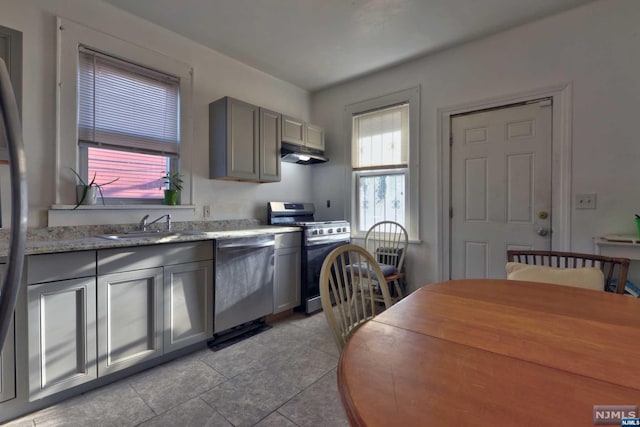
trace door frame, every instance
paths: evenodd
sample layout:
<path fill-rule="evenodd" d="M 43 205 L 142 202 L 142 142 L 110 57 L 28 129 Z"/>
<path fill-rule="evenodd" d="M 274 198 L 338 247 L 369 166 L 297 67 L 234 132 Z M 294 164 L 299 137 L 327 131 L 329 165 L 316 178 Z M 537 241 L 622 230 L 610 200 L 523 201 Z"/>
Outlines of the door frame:
<path fill-rule="evenodd" d="M 438 280 L 449 280 L 451 276 L 450 260 L 451 250 L 451 223 L 449 213 L 451 201 L 451 154 L 450 150 L 451 130 L 451 120 L 454 115 L 504 106 L 544 98 L 551 98 L 553 103 L 552 120 L 552 157 L 551 161 L 552 187 L 552 224 L 551 249 L 570 251 L 571 166 L 572 83 L 558 85 L 492 98 L 488 98 L 438 109 L 438 153 L 440 173 L 438 175 L 439 183 L 437 219 L 438 230 L 437 245 L 440 249 L 440 259 L 438 263 Z"/>

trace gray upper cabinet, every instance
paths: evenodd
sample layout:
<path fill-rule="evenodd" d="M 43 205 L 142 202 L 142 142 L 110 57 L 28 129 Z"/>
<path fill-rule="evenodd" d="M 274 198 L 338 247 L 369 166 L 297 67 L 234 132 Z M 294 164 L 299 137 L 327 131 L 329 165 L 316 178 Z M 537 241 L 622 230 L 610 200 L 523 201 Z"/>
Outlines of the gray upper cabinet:
<path fill-rule="evenodd" d="M 210 118 L 210 178 L 257 181 L 280 181 L 280 170 L 279 141 L 274 141 L 274 119 L 279 125 L 279 114 L 264 110 L 257 106 L 229 97 L 224 97 L 210 104 L 209 108 Z M 263 123 L 266 129 L 260 128 Z"/>
<path fill-rule="evenodd" d="M 281 177 L 280 165 L 281 165 L 280 157 L 281 145 L 281 114 L 260 107 L 260 169 L 259 173 L 261 182 L 275 182 L 280 181 Z"/>
<path fill-rule="evenodd" d="M 325 146 L 324 141 L 324 130 L 320 127 L 289 116 L 282 115 L 282 141 L 285 142 L 308 147 L 317 150 L 324 151 Z"/>
<path fill-rule="evenodd" d="M 324 151 L 325 147 L 324 140 L 324 130 L 320 127 L 312 124 L 306 123 L 306 145 L 307 147 Z"/>
<path fill-rule="evenodd" d="M 6 401 L 14 398 L 16 394 L 15 391 L 15 368 L 14 345 L 14 323 L 12 320 L 2 352 L 0 352 L 0 402 Z M 0 280 L 4 279 L 4 274 L 6 266 L 5 264 L 0 264 Z"/>
<path fill-rule="evenodd" d="M 305 145 L 305 125 L 304 121 L 288 116 L 282 115 L 282 141 L 294 144 Z"/>
<path fill-rule="evenodd" d="M 203 261 L 195 263 L 179 264 L 164 267 L 164 349 L 165 353 L 211 338 L 213 334 L 213 261 Z"/>
<path fill-rule="evenodd" d="M 162 344 L 163 316 L 163 271 L 161 267 L 137 270 L 98 276 L 98 337 L 98 367 L 100 377 L 161 355 L 163 350 Z"/>

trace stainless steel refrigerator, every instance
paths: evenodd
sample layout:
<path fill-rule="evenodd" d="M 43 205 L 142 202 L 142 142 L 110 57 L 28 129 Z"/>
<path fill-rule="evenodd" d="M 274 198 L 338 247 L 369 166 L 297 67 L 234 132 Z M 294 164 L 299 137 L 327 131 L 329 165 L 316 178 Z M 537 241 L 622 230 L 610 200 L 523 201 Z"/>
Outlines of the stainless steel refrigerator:
<path fill-rule="evenodd" d="M 7 257 L 6 273 L 0 289 L 0 352 L 4 344 L 12 318 L 20 286 L 23 267 L 27 227 L 27 190 L 26 161 L 22 138 L 22 131 L 18 108 L 5 62 L 0 57 L 0 144 L 6 144 L 8 156 L 11 184 L 11 220 L 8 252 Z"/>

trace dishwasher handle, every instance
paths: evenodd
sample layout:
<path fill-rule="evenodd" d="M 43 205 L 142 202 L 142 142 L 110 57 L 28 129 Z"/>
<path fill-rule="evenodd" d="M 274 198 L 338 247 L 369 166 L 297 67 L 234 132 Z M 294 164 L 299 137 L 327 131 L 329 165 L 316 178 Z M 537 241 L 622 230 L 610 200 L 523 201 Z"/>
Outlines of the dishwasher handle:
<path fill-rule="evenodd" d="M 216 244 L 217 249 L 234 248 L 245 248 L 249 249 L 254 248 L 260 248 L 264 247 L 275 246 L 275 238 L 273 234 L 268 236 L 239 238 L 217 239 Z"/>

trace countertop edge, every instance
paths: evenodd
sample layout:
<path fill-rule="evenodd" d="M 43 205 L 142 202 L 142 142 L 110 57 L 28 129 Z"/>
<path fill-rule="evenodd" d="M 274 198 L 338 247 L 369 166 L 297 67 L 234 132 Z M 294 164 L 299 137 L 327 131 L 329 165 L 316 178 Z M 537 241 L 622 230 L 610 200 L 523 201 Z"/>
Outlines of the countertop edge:
<path fill-rule="evenodd" d="M 45 241 L 27 240 L 25 255 L 34 255 L 67 252 L 141 246 L 211 240 L 238 237 L 249 237 L 270 234 L 278 234 L 302 231 L 300 227 L 278 226 L 258 226 L 250 228 L 237 230 L 221 230 L 204 232 L 194 235 L 183 234 L 160 237 L 129 238 L 120 240 L 113 240 L 95 236 L 64 240 L 51 240 Z M 8 245 L 3 243 L 0 247 L 0 257 L 6 257 L 8 253 Z"/>

